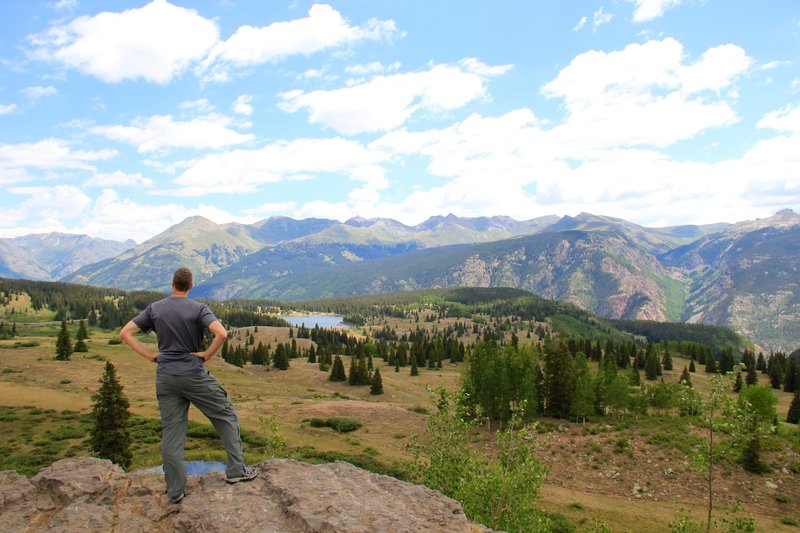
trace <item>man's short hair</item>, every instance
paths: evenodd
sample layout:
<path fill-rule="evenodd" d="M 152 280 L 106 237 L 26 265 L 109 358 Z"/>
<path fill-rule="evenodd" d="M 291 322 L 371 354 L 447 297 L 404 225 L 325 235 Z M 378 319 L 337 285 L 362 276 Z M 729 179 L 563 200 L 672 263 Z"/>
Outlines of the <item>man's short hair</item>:
<path fill-rule="evenodd" d="M 172 282 L 175 289 L 182 292 L 188 291 L 192 287 L 193 277 L 192 271 L 185 267 L 182 267 L 175 271 Z"/>

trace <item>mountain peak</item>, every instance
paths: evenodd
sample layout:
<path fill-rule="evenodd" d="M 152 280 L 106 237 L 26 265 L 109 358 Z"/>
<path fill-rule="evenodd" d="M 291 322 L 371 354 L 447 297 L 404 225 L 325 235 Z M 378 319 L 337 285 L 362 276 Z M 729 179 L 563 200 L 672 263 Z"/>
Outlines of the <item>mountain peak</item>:
<path fill-rule="evenodd" d="M 200 215 L 196 215 L 187 218 L 172 227 L 176 228 L 178 227 L 197 226 L 217 226 L 217 224 L 210 220 Z"/>
<path fill-rule="evenodd" d="M 344 222 L 345 225 L 357 227 L 362 227 L 368 225 L 371 221 L 361 216 L 354 216 Z"/>
<path fill-rule="evenodd" d="M 800 216 L 791 209 L 786 208 L 779 211 L 767 218 L 751 220 L 738 223 L 730 227 L 734 233 L 744 231 L 756 231 L 765 228 L 788 228 L 793 226 L 800 225 Z"/>

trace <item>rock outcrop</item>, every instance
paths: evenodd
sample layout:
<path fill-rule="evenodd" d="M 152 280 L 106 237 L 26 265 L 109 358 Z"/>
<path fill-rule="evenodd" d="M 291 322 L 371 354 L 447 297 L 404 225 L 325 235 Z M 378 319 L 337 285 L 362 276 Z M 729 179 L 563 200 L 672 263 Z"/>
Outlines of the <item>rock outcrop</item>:
<path fill-rule="evenodd" d="M 212 532 L 245 531 L 264 533 L 296 533 L 440 532 L 445 533 L 470 532 L 471 528 L 459 503 L 425 487 L 370 473 L 343 462 L 313 465 L 291 460 L 274 460 L 257 465 L 262 474 L 250 483 L 226 484 L 220 473 L 189 478 L 185 499 L 178 505 L 171 504 L 165 494 L 163 479 L 157 474 L 145 472 L 127 473 L 109 461 L 91 458 L 61 460 L 42 470 L 30 480 L 11 471 L 0 472 L 0 529 L 6 533 L 38 531 L 127 532 Z"/>

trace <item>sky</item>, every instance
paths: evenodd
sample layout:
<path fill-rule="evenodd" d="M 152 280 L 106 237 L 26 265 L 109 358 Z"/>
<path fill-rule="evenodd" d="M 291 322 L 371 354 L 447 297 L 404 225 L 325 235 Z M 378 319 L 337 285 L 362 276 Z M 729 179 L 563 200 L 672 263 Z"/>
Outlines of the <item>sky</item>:
<path fill-rule="evenodd" d="M 581 0 L 558 2 L 547 0 L 347 0 L 316 3 L 301 0 L 103 1 L 73 0 L 4 0 L 0 5 L 0 238 L 55 231 L 141 242 L 190 216 L 200 215 L 219 223 L 252 223 L 273 216 L 346 220 L 354 216 L 392 218 L 413 226 L 434 215 L 507 216 L 520 220 L 585 212 L 622 218 L 650 227 L 739 221 L 767 217 L 786 207 L 800 212 L 800 2 L 793 0 Z"/>

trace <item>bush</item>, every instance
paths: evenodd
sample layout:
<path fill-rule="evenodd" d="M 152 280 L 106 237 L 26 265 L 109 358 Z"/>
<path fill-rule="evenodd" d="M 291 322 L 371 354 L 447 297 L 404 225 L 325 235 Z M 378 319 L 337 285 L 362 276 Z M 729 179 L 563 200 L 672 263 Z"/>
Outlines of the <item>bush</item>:
<path fill-rule="evenodd" d="M 794 526 L 796 526 L 795 527 L 799 525 L 798 520 L 792 517 L 782 517 L 781 519 L 781 523 L 785 525 Z"/>
<path fill-rule="evenodd" d="M 774 498 L 777 502 L 782 503 L 788 503 L 789 499 L 788 495 L 787 495 L 783 493 L 777 492 L 774 494 Z"/>
<path fill-rule="evenodd" d="M 309 423 L 313 427 L 329 427 L 341 433 L 345 433 L 354 431 L 358 429 L 362 426 L 361 422 L 355 419 L 349 418 L 330 418 L 326 419 L 316 418 L 312 418 Z"/>
<path fill-rule="evenodd" d="M 354 431 L 358 429 L 362 426 L 361 422 L 355 419 L 347 418 L 343 418 L 339 419 L 332 419 L 332 427 L 337 431 L 343 433 L 350 432 Z"/>
<path fill-rule="evenodd" d="M 113 338 L 109 339 L 108 344 L 111 345 L 119 345 L 123 342 L 120 339 L 115 337 L 116 338 Z"/>

